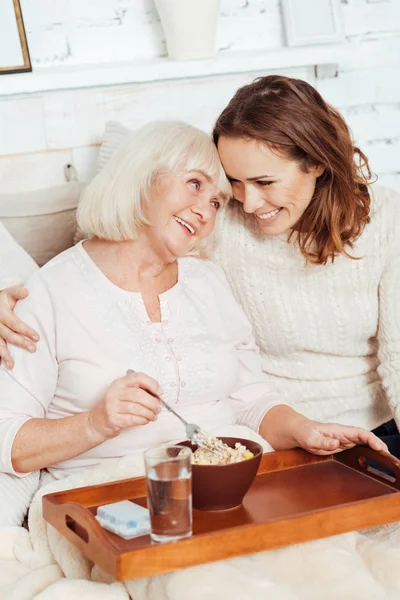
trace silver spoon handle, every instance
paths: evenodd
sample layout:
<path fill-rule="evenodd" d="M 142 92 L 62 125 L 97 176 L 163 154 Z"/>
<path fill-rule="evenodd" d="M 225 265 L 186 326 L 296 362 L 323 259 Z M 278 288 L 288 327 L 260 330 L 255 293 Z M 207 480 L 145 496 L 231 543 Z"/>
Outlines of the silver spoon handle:
<path fill-rule="evenodd" d="M 161 397 L 157 396 L 157 397 L 159 400 L 168 411 L 172 413 L 182 422 L 185 427 L 188 425 L 187 421 L 183 418 L 164 400 Z"/>
<path fill-rule="evenodd" d="M 159 395 L 155 396 L 168 411 L 172 413 L 183 423 L 186 428 L 187 424 L 187 421 L 180 416 L 168 403 L 159 396 L 157 396 Z M 135 373 L 135 371 L 131 369 L 128 369 L 126 373 L 128 374 L 133 373 Z M 155 394 L 150 394 L 153 395 Z"/>

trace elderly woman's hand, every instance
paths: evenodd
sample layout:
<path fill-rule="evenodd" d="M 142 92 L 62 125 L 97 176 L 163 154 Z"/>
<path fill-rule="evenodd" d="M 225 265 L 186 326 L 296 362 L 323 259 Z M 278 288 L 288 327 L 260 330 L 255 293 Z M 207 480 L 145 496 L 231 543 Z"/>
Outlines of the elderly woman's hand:
<path fill-rule="evenodd" d="M 13 312 L 15 306 L 18 300 L 25 298 L 29 293 L 27 289 L 19 285 L 7 288 L 0 292 L 0 359 L 3 359 L 8 369 L 13 369 L 14 363 L 6 343 L 10 343 L 23 348 L 31 352 L 35 352 L 36 348 L 34 342 L 39 341 L 39 335 L 32 329 L 15 316 Z"/>
<path fill-rule="evenodd" d="M 103 441 L 117 436 L 123 429 L 136 426 L 142 426 L 156 420 L 161 408 L 159 400 L 155 397 L 162 392 L 160 385 L 154 379 L 143 373 L 131 373 L 114 381 L 110 386 L 101 402 L 88 413 L 89 434 L 97 441 Z"/>
<path fill-rule="evenodd" d="M 299 415 L 301 417 L 298 421 L 294 434 L 294 438 L 297 445 L 314 454 L 325 455 L 336 453 L 360 444 L 368 445 L 373 449 L 379 451 L 388 451 L 387 445 L 371 432 L 358 427 L 348 426 L 332 423 L 322 423 L 308 419 Z"/>

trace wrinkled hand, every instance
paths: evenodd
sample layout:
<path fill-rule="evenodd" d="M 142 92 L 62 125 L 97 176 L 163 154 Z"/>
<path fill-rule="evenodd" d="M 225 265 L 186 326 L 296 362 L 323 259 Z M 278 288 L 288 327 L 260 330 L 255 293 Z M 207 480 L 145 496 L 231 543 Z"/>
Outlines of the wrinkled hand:
<path fill-rule="evenodd" d="M 145 425 L 156 420 L 161 408 L 159 400 L 153 396 L 163 392 L 156 380 L 143 373 L 131 373 L 113 382 L 108 389 L 104 397 L 98 405 L 88 413 L 88 433 L 98 443 L 117 436 L 125 428 Z"/>
<path fill-rule="evenodd" d="M 14 368 L 14 362 L 8 349 L 7 344 L 8 342 L 32 352 L 36 350 L 35 342 L 39 341 L 39 337 L 37 333 L 14 315 L 13 311 L 18 300 L 23 299 L 29 294 L 28 290 L 21 286 L 13 286 L 0 292 L 0 357 L 5 363 L 8 369 Z"/>
<path fill-rule="evenodd" d="M 294 435 L 297 445 L 314 454 L 321 455 L 326 455 L 339 452 L 353 447 L 360 444 L 367 445 L 373 449 L 379 451 L 388 451 L 387 446 L 376 436 L 373 433 L 361 428 L 331 423 L 322 423 L 302 417 L 298 421 Z"/>

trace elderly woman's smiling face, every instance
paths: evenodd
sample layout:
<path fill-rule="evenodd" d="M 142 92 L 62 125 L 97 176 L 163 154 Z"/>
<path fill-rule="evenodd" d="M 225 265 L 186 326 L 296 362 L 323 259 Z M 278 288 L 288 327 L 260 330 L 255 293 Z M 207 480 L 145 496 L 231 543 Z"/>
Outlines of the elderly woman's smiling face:
<path fill-rule="evenodd" d="M 166 250 L 175 257 L 184 256 L 194 248 L 197 242 L 209 236 L 213 231 L 217 215 L 225 202 L 225 197 L 211 177 L 201 170 L 191 170 L 179 169 L 175 171 L 160 173 L 151 187 L 150 192 L 150 201 L 146 211 L 146 215 L 150 223 L 147 233 L 153 245 Z"/>

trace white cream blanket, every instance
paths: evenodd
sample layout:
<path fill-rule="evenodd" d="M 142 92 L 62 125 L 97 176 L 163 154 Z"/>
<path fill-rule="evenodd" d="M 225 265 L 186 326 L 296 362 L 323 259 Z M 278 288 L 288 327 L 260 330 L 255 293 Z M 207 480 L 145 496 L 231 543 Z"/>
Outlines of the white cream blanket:
<path fill-rule="evenodd" d="M 29 513 L 29 532 L 23 527 L 5 524 L 7 511 L 15 517 L 16 503 L 2 495 L 5 488 L 0 477 L 0 505 L 2 516 L 0 523 L 0 600 L 69 600 L 74 597 L 86 600 L 223 600 L 370 600 L 400 600 L 400 526 L 392 525 L 362 534 L 355 532 L 273 551 L 262 552 L 252 555 L 181 570 L 170 574 L 122 583 L 115 582 L 81 555 L 77 548 L 42 519 L 42 495 L 55 491 L 137 476 L 144 472 L 141 458 L 130 457 L 108 466 L 87 471 L 47 485 L 33 494 L 39 483 L 34 476 L 24 484 L 23 503 L 33 495 Z"/>

